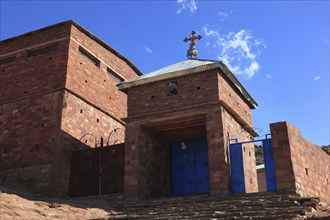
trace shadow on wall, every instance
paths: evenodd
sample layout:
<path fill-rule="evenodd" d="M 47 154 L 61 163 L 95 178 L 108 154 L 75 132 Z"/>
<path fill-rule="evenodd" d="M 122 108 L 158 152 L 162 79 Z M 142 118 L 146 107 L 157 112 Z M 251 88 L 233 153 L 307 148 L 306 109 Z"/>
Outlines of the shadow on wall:
<path fill-rule="evenodd" d="M 119 193 L 123 192 L 124 176 L 124 144 L 116 144 L 118 145 L 107 146 L 83 150 L 72 152 L 71 163 L 71 167 L 69 191 L 69 196 L 84 196 Z"/>
<path fill-rule="evenodd" d="M 111 135 L 108 136 L 106 140 L 99 138 L 98 140 L 95 135 L 87 134 L 78 139 L 63 131 L 61 133 L 57 138 L 53 137 L 47 137 L 54 141 L 39 144 L 38 148 L 34 148 L 32 153 L 26 153 L 18 156 L 22 159 L 15 162 L 15 166 L 11 166 L 11 169 L 1 170 L 0 184 L 5 186 L 16 185 L 22 185 L 31 189 L 31 191 L 54 197 L 59 197 L 67 196 L 69 188 L 71 167 L 71 162 L 72 152 L 97 148 L 103 145 L 104 147 L 108 142 L 117 143 L 123 141 L 123 130 L 118 129 L 115 131 L 110 131 Z M 50 158 L 46 160 L 40 158 Z M 3 155 L 2 159 L 7 155 Z"/>
<path fill-rule="evenodd" d="M 68 183 L 68 176 L 70 172 L 70 163 L 72 151 L 79 149 L 89 149 L 91 147 L 62 131 L 62 138 L 58 136 L 58 138 L 52 136 L 47 137 L 53 141 L 38 144 L 38 148 L 34 147 L 32 153 L 22 153 L 18 156 L 22 159 L 16 161 L 14 166 L 10 169 L 2 170 L 1 175 L 0 184 L 5 185 L 23 185 L 29 188 L 34 192 L 52 196 L 56 196 L 58 193 L 58 188 L 66 188 L 62 185 Z M 19 146 L 12 146 L 13 149 L 21 147 Z M 49 160 L 40 159 L 45 157 Z M 64 140 L 64 144 L 61 144 L 62 140 Z M 12 155 L 8 154 L 8 158 Z"/>
<path fill-rule="evenodd" d="M 97 138 L 97 136 L 89 133 L 82 135 L 81 138 L 77 139 L 64 132 L 64 141 L 63 154 L 60 165 L 60 183 L 58 184 L 60 188 L 59 192 L 60 196 L 65 196 L 69 194 L 71 196 L 82 196 L 103 194 L 117 192 L 121 192 L 123 187 L 124 161 L 124 144 L 120 144 L 124 141 L 124 130 L 121 128 L 116 128 L 109 132 L 109 136 L 105 138 L 101 137 Z M 111 176 L 117 180 L 110 182 Z M 114 145 L 113 143 L 119 143 Z"/>

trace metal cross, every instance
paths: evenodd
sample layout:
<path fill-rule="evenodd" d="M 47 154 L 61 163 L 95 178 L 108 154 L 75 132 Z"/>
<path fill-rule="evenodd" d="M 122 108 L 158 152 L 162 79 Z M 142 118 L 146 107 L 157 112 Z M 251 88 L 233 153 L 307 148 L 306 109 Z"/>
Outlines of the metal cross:
<path fill-rule="evenodd" d="M 184 43 L 185 42 L 191 41 L 190 46 L 195 46 L 196 42 L 196 39 L 200 40 L 202 37 L 201 35 L 196 36 L 198 37 L 194 36 L 196 32 L 195 31 L 191 31 L 190 34 L 190 38 L 185 37 L 187 38 L 184 39 Z"/>

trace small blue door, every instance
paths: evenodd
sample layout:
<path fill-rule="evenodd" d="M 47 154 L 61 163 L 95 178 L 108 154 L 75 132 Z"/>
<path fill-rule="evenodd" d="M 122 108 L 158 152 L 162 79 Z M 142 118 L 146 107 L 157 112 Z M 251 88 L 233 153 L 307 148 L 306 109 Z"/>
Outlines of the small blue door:
<path fill-rule="evenodd" d="M 276 180 L 275 165 L 274 160 L 274 156 L 272 144 L 271 139 L 267 139 L 262 141 L 263 147 L 264 157 L 265 171 L 266 181 L 267 191 L 276 191 L 277 187 Z"/>
<path fill-rule="evenodd" d="M 207 142 L 205 138 L 200 139 L 187 140 L 178 142 L 174 142 L 171 144 L 172 156 L 172 165 L 171 169 L 172 173 L 172 195 L 176 196 L 210 192 L 209 191 L 209 176 L 207 146 Z"/>
<path fill-rule="evenodd" d="M 245 193 L 244 171 L 243 164 L 242 148 L 242 144 L 231 144 L 230 147 L 230 157 L 231 177 L 231 185 L 232 193 L 238 194 Z"/>

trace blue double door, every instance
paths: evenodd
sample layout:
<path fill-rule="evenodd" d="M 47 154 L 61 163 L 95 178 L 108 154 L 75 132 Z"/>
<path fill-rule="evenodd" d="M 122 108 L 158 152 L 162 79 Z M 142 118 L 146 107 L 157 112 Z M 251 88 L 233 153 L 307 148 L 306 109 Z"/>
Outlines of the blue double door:
<path fill-rule="evenodd" d="M 209 172 L 208 153 L 207 142 L 206 138 L 200 138 L 198 139 L 193 139 L 182 141 L 175 142 L 171 143 L 171 176 L 172 196 L 178 196 L 187 195 L 203 193 L 207 193 L 210 191 L 209 180 Z"/>
<path fill-rule="evenodd" d="M 233 193 L 238 194 L 245 193 L 244 170 L 243 162 L 242 147 L 242 143 L 236 143 L 230 145 L 230 152 L 231 174 L 231 189 Z M 276 191 L 277 187 L 276 180 L 274 157 L 273 149 L 271 139 L 266 139 L 262 141 L 264 156 L 265 172 L 267 191 Z"/>

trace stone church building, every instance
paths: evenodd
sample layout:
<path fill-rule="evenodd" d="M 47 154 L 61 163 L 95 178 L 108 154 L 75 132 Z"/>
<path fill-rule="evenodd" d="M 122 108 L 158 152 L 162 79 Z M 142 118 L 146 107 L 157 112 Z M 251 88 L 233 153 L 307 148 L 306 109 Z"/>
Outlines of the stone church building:
<path fill-rule="evenodd" d="M 251 110 L 257 108 L 257 103 L 225 64 L 219 61 L 190 58 L 144 75 L 125 57 L 74 21 L 67 21 L 1 41 L 0 48 L 1 79 L 0 112 L 0 184 L 18 182 L 33 187 L 35 191 L 54 197 L 104 194 L 118 192 L 128 199 L 141 199 L 191 195 L 203 193 L 214 195 L 229 195 L 233 193 L 245 193 L 258 192 L 254 137 L 259 135 L 253 130 Z M 271 134 L 263 142 L 267 191 L 283 192 L 295 192 L 301 195 L 319 196 L 322 200 L 330 202 L 330 156 L 302 137 L 300 131 L 285 121 L 270 124 Z"/>

